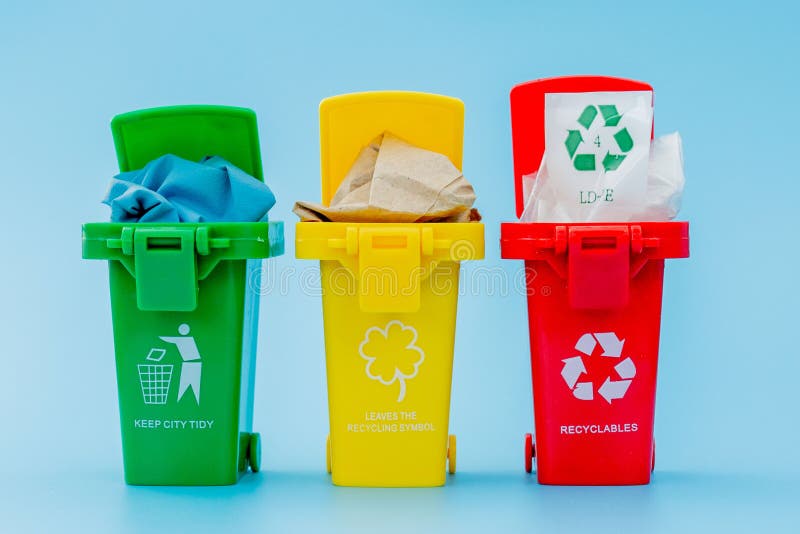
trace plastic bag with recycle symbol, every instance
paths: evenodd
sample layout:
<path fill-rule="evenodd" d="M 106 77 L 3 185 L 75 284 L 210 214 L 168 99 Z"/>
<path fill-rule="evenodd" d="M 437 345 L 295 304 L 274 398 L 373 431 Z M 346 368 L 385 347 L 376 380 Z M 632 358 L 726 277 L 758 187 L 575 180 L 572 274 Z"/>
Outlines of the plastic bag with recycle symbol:
<path fill-rule="evenodd" d="M 642 91 L 611 93 L 570 93 L 548 94 L 545 99 L 545 153 L 537 173 L 523 177 L 525 208 L 520 218 L 521 222 L 598 222 L 663 221 L 673 219 L 679 210 L 684 181 L 681 140 L 679 134 L 675 133 L 650 141 L 652 118 L 652 92 Z"/>

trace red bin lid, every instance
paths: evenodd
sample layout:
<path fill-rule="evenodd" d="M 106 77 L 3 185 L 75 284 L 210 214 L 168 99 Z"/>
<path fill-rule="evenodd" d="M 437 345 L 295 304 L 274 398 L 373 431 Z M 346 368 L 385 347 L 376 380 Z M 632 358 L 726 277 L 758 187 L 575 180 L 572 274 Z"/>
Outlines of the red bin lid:
<path fill-rule="evenodd" d="M 517 217 L 521 216 L 524 206 L 522 176 L 535 173 L 538 169 L 544 153 L 545 145 L 544 119 L 545 93 L 564 93 L 642 91 L 653 91 L 652 86 L 644 82 L 605 76 L 567 76 L 541 79 L 522 83 L 513 87 L 510 93 L 511 120 L 515 187 Z"/>

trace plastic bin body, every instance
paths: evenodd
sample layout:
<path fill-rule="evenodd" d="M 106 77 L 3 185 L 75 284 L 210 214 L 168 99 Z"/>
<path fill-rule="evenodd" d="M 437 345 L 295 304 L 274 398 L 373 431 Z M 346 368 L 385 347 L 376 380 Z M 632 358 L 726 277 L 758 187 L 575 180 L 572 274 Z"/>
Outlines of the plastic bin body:
<path fill-rule="evenodd" d="M 460 261 L 483 256 L 483 226 L 478 223 L 329 223 L 307 222 L 296 225 L 296 257 L 320 260 L 330 424 L 329 461 L 333 484 L 348 486 L 443 486 L 448 458 L 451 472 L 455 469 L 455 437 L 448 437 L 449 410 Z M 323 202 L 328 203 L 361 148 L 383 131 L 390 131 L 414 144 L 445 154 L 460 168 L 464 105 L 456 99 L 419 93 L 379 92 L 339 96 L 324 100 L 320 108 L 321 130 Z"/>
<path fill-rule="evenodd" d="M 664 257 L 685 257 L 688 253 L 688 225 L 684 223 L 633 223 L 621 225 L 534 223 L 508 223 L 501 226 L 502 256 L 526 260 L 529 322 L 538 480 L 544 484 L 599 485 L 648 483 L 653 465 L 653 427 L 660 327 Z M 574 387 L 582 383 L 591 383 L 592 399 L 588 399 Z M 581 371 L 571 388 L 567 382 L 572 366 Z M 616 370 L 627 359 L 633 363 L 633 373 Z M 584 303 L 585 284 L 599 289 Z"/>
<path fill-rule="evenodd" d="M 259 470 L 260 440 L 252 428 L 253 394 L 259 295 L 250 281 L 260 274 L 261 259 L 283 253 L 283 223 L 253 223 L 94 223 L 83 225 L 83 256 L 88 259 L 108 259 L 124 466 L 126 483 L 137 485 L 219 485 L 235 483 L 248 468 Z M 141 168 L 149 161 L 167 153 L 198 160 L 207 155 L 221 155 L 250 174 L 262 178 L 254 114 L 250 110 L 204 106 L 189 106 L 147 110 L 118 116 L 112 124 L 121 171 Z"/>
<path fill-rule="evenodd" d="M 663 280 L 664 259 L 686 257 L 689 253 L 688 222 L 628 222 L 622 223 L 505 223 L 501 225 L 502 258 L 525 259 L 535 426 L 535 457 L 538 482 L 545 484 L 576 485 L 609 485 L 648 484 L 655 461 L 653 434 Z M 512 89 L 512 118 L 518 215 L 523 209 L 521 177 L 534 172 L 544 149 L 543 107 L 545 93 L 641 90 L 652 90 L 643 83 L 611 78 L 575 77 L 528 82 Z"/>

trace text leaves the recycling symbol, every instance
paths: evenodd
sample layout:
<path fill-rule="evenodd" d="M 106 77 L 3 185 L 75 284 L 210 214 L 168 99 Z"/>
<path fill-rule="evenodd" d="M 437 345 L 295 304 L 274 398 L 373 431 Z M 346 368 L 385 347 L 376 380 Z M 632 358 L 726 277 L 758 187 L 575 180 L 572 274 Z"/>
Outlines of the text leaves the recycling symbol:
<path fill-rule="evenodd" d="M 580 128 L 568 130 L 565 146 L 575 169 L 579 171 L 595 171 L 597 167 L 597 156 L 593 153 L 581 152 L 581 145 L 588 141 L 584 137 L 584 133 L 588 134 L 590 127 L 598 120 L 602 120 L 605 128 L 618 128 L 622 115 L 618 111 L 615 105 L 587 105 L 578 118 L 577 122 Z M 614 153 L 608 148 L 601 162 L 603 169 L 607 172 L 616 170 L 626 158 L 626 154 L 633 148 L 634 142 L 627 128 L 623 127 L 612 135 L 615 142 Z"/>

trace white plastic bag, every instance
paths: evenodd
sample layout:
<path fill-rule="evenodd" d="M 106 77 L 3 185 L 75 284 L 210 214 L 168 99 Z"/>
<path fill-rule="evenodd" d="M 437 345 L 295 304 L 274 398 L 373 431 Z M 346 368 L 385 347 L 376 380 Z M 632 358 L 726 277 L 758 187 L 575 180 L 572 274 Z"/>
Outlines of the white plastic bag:
<path fill-rule="evenodd" d="M 629 220 L 640 221 L 665 221 L 675 219 L 680 209 L 683 190 L 685 182 L 682 148 L 682 141 L 679 133 L 676 132 L 656 138 L 651 144 L 648 174 L 646 201 L 642 210 L 632 216 Z"/>
<path fill-rule="evenodd" d="M 526 200 L 521 222 L 621 222 L 637 220 L 668 220 L 676 217 L 684 182 L 680 137 L 675 133 L 650 142 L 652 119 L 652 92 L 642 91 L 611 93 L 569 93 L 547 94 L 545 98 L 545 153 L 536 175 L 523 176 L 523 191 Z"/>

